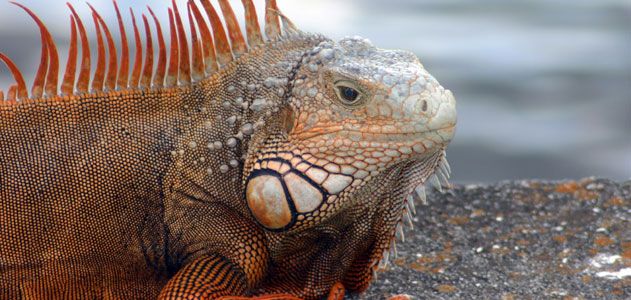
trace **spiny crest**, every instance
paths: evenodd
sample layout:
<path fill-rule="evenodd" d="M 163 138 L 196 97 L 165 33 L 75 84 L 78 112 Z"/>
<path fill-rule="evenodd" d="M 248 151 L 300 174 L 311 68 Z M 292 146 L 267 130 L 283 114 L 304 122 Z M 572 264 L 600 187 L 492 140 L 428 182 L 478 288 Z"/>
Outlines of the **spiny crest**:
<path fill-rule="evenodd" d="M 373 273 L 373 277 L 376 278 L 376 272 L 381 269 L 386 269 L 390 262 L 390 257 L 397 258 L 397 249 L 396 245 L 397 241 L 405 242 L 405 237 L 403 227 L 406 225 L 413 230 L 413 215 L 416 215 L 415 201 L 427 206 L 426 187 L 428 184 L 439 192 L 443 194 L 443 188 L 452 188 L 449 179 L 451 172 L 451 168 L 447 160 L 445 151 L 442 151 L 438 159 L 429 164 L 435 167 L 431 168 L 431 174 L 428 178 L 417 172 L 412 172 L 407 174 L 406 178 L 414 178 L 414 189 L 409 192 L 404 199 L 400 214 L 396 220 L 396 225 L 391 231 L 384 235 L 382 242 L 372 254 L 371 259 L 371 268 Z"/>
<path fill-rule="evenodd" d="M 133 10 L 129 9 L 133 31 L 135 52 L 133 65 L 130 70 L 130 53 L 126 27 L 117 3 L 113 0 L 120 34 L 120 56 L 111 32 L 103 17 L 89 4 L 97 42 L 97 60 L 94 75 L 90 78 L 92 64 L 91 60 L 89 39 L 85 25 L 73 6 L 67 2 L 70 13 L 70 43 L 67 62 L 60 89 L 62 96 L 106 91 L 141 88 L 141 89 L 184 86 L 213 74 L 254 47 L 266 43 L 260 28 L 253 0 L 242 0 L 245 12 L 245 38 L 228 0 L 218 0 L 220 10 L 225 22 L 209 0 L 199 0 L 205 14 L 205 18 L 194 0 L 187 1 L 186 8 L 190 31 L 190 40 L 186 35 L 184 24 L 176 1 L 172 0 L 172 7 L 168 9 L 170 38 L 170 48 L 168 53 L 160 22 L 152 10 L 148 7 L 157 39 L 157 65 L 154 69 L 154 49 L 152 27 L 146 14 L 142 14 L 142 24 L 144 28 L 144 44 Z M 0 59 L 8 68 L 15 80 L 6 93 L 0 90 L 0 101 L 11 103 L 32 99 L 37 100 L 44 97 L 62 100 L 58 93 L 59 59 L 57 48 L 50 32 L 40 18 L 29 8 L 19 3 L 10 2 L 27 12 L 38 26 L 41 38 L 41 50 L 40 63 L 29 95 L 23 76 L 14 62 L 0 51 Z M 264 31 L 268 42 L 277 40 L 284 36 L 290 37 L 300 33 L 295 26 L 279 11 L 275 0 L 266 0 Z M 78 63 L 79 47 L 81 51 L 81 58 Z M 77 77 L 77 63 L 79 67 Z"/>

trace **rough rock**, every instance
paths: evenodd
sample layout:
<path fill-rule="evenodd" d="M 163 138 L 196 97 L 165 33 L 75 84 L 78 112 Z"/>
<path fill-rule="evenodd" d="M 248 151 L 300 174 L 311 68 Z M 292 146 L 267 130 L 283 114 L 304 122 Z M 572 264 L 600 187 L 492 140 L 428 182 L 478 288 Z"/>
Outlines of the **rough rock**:
<path fill-rule="evenodd" d="M 428 206 L 418 203 L 413 230 L 406 229 L 406 243 L 398 243 L 398 258 L 392 260 L 386 270 L 378 272 L 378 278 L 365 294 L 350 299 L 383 299 L 394 294 L 409 294 L 414 299 L 631 299 L 631 181 L 620 183 L 607 180 L 590 178 L 577 181 L 555 182 L 531 181 L 507 182 L 486 186 L 477 185 L 455 186 L 444 193 L 434 192 L 430 195 Z"/>

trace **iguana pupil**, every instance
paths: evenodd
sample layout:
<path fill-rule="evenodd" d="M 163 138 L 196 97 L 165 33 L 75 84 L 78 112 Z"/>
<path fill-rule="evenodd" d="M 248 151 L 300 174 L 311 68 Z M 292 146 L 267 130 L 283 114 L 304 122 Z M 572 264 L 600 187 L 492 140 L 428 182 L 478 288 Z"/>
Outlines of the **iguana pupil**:
<path fill-rule="evenodd" d="M 353 102 L 357 99 L 359 95 L 358 91 L 355 90 L 349 87 L 342 86 L 338 88 L 341 90 L 341 94 L 344 99 L 345 100 L 352 103 Z"/>

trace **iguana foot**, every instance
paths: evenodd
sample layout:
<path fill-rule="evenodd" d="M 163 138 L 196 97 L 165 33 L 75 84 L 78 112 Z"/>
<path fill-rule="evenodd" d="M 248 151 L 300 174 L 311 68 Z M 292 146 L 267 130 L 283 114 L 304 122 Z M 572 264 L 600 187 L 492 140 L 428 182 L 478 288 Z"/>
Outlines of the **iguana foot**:
<path fill-rule="evenodd" d="M 252 297 L 230 296 L 226 296 L 218 298 L 220 300 L 303 300 L 301 298 L 287 294 L 272 294 L 268 295 L 258 296 Z M 343 300 L 345 295 L 345 289 L 342 283 L 337 282 L 331 289 L 327 298 L 327 300 Z"/>
<path fill-rule="evenodd" d="M 232 294 L 235 295 L 244 294 L 247 285 L 244 274 L 229 261 L 220 255 L 209 255 L 209 256 L 198 259 L 180 269 L 162 290 L 158 298 L 161 300 L 178 300 L 182 299 L 195 300 L 208 300 Z M 269 298 L 279 300 L 294 300 L 297 298 Z M 234 297 L 226 299 L 240 299 Z"/>
<path fill-rule="evenodd" d="M 269 295 L 257 296 L 253 297 L 231 296 L 224 296 L 217 299 L 219 300 L 302 300 L 302 298 L 301 298 L 287 294 L 271 294 Z"/>
<path fill-rule="evenodd" d="M 338 281 L 331 289 L 329 294 L 327 298 L 327 300 L 341 300 L 344 298 L 345 294 L 345 288 L 343 284 L 339 282 Z"/>

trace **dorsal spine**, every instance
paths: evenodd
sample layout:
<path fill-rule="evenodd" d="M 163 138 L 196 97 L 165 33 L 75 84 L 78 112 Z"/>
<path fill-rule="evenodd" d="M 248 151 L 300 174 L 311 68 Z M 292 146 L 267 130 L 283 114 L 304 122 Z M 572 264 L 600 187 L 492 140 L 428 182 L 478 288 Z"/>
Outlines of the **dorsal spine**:
<path fill-rule="evenodd" d="M 57 48 L 48 29 L 38 16 L 24 5 L 12 2 L 28 13 L 38 26 L 40 32 L 42 47 L 39 67 L 29 96 L 23 77 L 15 63 L 5 54 L 0 55 L 0 60 L 6 64 L 13 75 L 16 84 L 12 86 L 5 97 L 13 103 L 40 101 L 41 99 L 62 100 L 75 96 L 117 90 L 158 88 L 190 85 L 214 74 L 234 60 L 255 47 L 265 42 L 258 23 L 255 9 L 251 0 L 242 0 L 245 10 L 247 43 L 228 0 L 218 1 L 225 21 L 225 26 L 220 16 L 209 0 L 199 0 L 207 16 L 203 17 L 197 4 L 191 0 L 185 4 L 190 28 L 190 39 L 186 35 L 181 15 L 175 0 L 169 9 L 170 51 L 168 56 L 160 22 L 152 10 L 147 8 L 152 17 L 158 44 L 157 67 L 154 68 L 153 32 L 146 14 L 141 15 L 145 31 L 143 58 L 143 42 L 134 13 L 130 10 L 134 36 L 135 56 L 133 66 L 130 71 L 130 52 L 127 36 L 127 30 L 117 3 L 113 1 L 121 42 L 119 52 L 108 25 L 98 12 L 89 3 L 97 40 L 97 58 L 94 76 L 90 77 L 92 64 L 86 27 L 72 5 L 67 3 L 70 10 L 70 25 L 71 33 L 68 59 L 61 84 L 58 83 L 59 61 Z M 267 42 L 278 40 L 283 36 L 280 21 L 281 15 L 274 0 L 267 0 L 265 12 Z M 81 48 L 81 61 L 77 64 L 79 50 Z M 4 99 L 4 94 L 0 89 L 0 93 Z M 61 86 L 61 94 L 57 91 Z"/>

